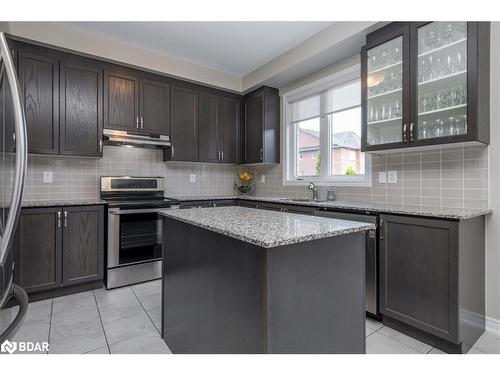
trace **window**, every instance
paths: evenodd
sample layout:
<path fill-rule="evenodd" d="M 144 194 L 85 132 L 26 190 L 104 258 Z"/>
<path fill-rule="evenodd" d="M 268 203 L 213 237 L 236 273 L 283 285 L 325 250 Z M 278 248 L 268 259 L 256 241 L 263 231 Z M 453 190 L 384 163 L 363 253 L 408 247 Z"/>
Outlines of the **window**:
<path fill-rule="evenodd" d="M 349 68 L 325 78 L 289 92 L 283 95 L 285 115 L 284 128 L 284 184 L 291 184 L 303 183 L 298 178 L 307 178 L 319 184 L 328 185 L 334 183 L 338 185 L 369 185 L 371 181 L 368 165 L 369 159 L 361 150 L 361 86 L 359 64 L 355 64 Z"/>

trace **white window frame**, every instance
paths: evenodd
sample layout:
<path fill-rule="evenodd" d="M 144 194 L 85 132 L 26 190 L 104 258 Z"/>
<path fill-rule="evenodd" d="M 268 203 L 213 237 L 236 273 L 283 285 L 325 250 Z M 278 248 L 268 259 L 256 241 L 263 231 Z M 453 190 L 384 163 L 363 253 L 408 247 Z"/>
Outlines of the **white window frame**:
<path fill-rule="evenodd" d="M 282 94 L 282 107 L 283 111 L 282 132 L 281 130 L 283 150 L 282 157 L 283 163 L 283 185 L 304 185 L 303 181 L 297 179 L 295 175 L 297 159 L 296 132 L 294 128 L 296 125 L 292 124 L 292 103 L 296 101 L 319 93 L 336 86 L 341 86 L 360 78 L 360 64 L 356 63 L 349 67 L 338 71 L 332 74 Z M 369 154 L 365 152 L 365 174 L 361 175 L 349 176 L 345 175 L 339 176 L 328 176 L 326 172 L 331 170 L 331 151 L 328 146 L 328 140 L 331 138 L 329 122 L 329 118 L 325 116 L 320 118 L 320 140 L 320 150 L 327 150 L 327 157 L 321 157 L 321 172 L 320 176 L 303 177 L 306 179 L 312 181 L 319 186 L 371 186 L 372 177 L 371 174 L 371 158 Z M 337 111 L 340 112 L 348 108 Z"/>

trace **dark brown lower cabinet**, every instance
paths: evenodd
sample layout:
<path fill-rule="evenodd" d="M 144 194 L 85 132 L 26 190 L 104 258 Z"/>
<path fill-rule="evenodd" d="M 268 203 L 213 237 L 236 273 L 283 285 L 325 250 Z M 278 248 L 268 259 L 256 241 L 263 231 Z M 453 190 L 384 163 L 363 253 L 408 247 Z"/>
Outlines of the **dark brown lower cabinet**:
<path fill-rule="evenodd" d="M 80 284 L 100 281 L 103 277 L 104 225 L 104 206 L 73 206 L 71 207 L 27 208 L 22 209 L 15 241 L 16 251 L 15 274 L 16 283 L 25 289 L 28 293 L 32 293 L 53 290 Z"/>
<path fill-rule="evenodd" d="M 104 243 L 103 206 L 88 206 L 86 207 L 64 207 L 63 220 L 64 220 L 63 243 L 63 275 L 62 279 L 64 285 L 70 285 L 78 283 L 101 280 L 103 277 L 103 247 Z"/>
<path fill-rule="evenodd" d="M 62 286 L 62 228 L 60 218 L 62 214 L 60 207 L 52 207 L 50 208 L 35 208 L 23 209 L 20 217 L 15 242 L 16 250 L 15 272 L 15 282 L 22 287 L 29 293 L 55 288 Z"/>
<path fill-rule="evenodd" d="M 385 323 L 449 352 L 467 352 L 484 331 L 485 325 L 485 245 L 484 241 L 485 225 L 484 216 L 458 221 L 453 221 L 393 215 L 381 215 L 380 250 L 380 312 Z"/>

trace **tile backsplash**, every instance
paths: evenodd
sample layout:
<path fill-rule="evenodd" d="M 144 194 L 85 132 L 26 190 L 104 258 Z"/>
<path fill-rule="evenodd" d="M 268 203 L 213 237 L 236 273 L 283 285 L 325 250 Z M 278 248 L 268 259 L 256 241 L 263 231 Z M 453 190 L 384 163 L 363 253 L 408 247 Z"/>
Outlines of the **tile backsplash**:
<path fill-rule="evenodd" d="M 337 200 L 358 202 L 399 204 L 423 206 L 468 208 L 488 208 L 488 146 L 459 146 L 457 147 L 372 155 L 372 187 L 350 187 L 340 186 L 335 188 Z M 30 155 L 28 159 L 28 168 L 24 196 L 24 200 L 70 199 L 94 199 L 99 197 L 99 176 L 106 175 L 163 176 L 166 184 L 165 190 L 167 196 L 210 195 L 233 195 L 232 185 L 237 171 L 247 167 L 240 166 L 194 163 L 163 163 L 161 151 L 136 148 L 125 148 L 105 146 L 103 158 L 86 158 Z M 311 193 L 305 186 L 283 186 L 281 165 L 249 166 L 256 176 L 256 195 L 269 196 L 309 197 Z M 397 184 L 379 183 L 379 172 L 397 171 Z M 43 182 L 43 176 L 44 171 L 52 172 L 53 182 Z M 319 187 L 320 198 L 326 197 L 326 187 Z M 265 183 L 261 182 L 261 175 L 266 175 Z M 195 175 L 195 183 L 190 180 L 190 175 Z"/>
<path fill-rule="evenodd" d="M 459 147 L 389 153 L 372 155 L 372 187 L 340 186 L 335 188 L 337 200 L 345 201 L 390 204 L 444 207 L 469 208 L 488 208 L 488 150 L 487 146 L 459 146 Z M 263 196 L 282 196 L 309 197 L 312 193 L 304 186 L 292 186 L 282 185 L 282 165 L 264 166 L 251 167 L 256 174 L 256 194 Z M 379 172 L 397 171 L 397 183 L 392 184 L 384 183 L 379 183 Z M 319 187 L 319 198 L 326 198 L 326 187 Z M 261 181 L 260 175 L 266 175 L 264 184 Z"/>
<path fill-rule="evenodd" d="M 232 194 L 232 184 L 234 173 L 234 166 L 162 162 L 162 151 L 136 148 L 124 148 L 105 145 L 102 158 L 88 158 L 29 155 L 24 196 L 24 200 L 73 199 L 94 199 L 99 197 L 99 177 L 108 175 L 153 176 L 165 177 L 165 190 L 167 196 L 213 194 Z M 53 182 L 43 182 L 43 172 L 52 172 Z M 190 182 L 190 174 L 195 174 L 195 182 Z"/>

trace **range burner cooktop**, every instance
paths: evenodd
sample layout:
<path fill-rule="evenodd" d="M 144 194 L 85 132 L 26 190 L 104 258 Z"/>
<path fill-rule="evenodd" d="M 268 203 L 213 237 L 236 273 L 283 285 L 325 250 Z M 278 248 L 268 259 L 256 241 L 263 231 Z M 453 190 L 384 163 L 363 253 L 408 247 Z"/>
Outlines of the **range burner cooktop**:
<path fill-rule="evenodd" d="M 150 177 L 110 176 L 103 176 L 101 179 L 101 198 L 107 201 L 108 205 L 114 207 L 124 208 L 128 207 L 133 208 L 142 207 L 146 208 L 152 207 L 157 208 L 175 206 L 179 204 L 179 200 L 171 198 L 164 198 L 164 182 L 162 177 Z"/>

